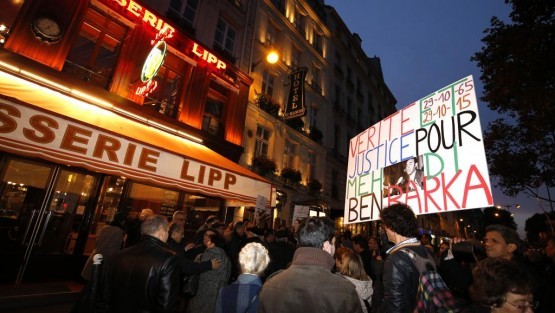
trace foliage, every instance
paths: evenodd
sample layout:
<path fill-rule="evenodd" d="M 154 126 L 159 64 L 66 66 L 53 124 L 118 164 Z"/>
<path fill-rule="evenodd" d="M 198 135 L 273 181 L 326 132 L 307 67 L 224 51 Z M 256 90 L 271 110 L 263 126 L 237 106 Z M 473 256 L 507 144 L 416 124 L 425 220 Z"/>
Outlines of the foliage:
<path fill-rule="evenodd" d="M 300 171 L 290 168 L 282 168 L 280 177 L 281 175 L 282 180 L 286 183 L 294 184 L 298 184 L 301 180 L 302 179 L 302 175 Z"/>
<path fill-rule="evenodd" d="M 501 209 L 498 209 L 494 207 L 489 207 L 484 209 L 483 220 L 484 218 L 484 228 L 486 228 L 490 225 L 495 224 L 499 224 L 504 225 L 511 228 L 515 230 L 517 229 L 517 225 L 510 211 Z"/>
<path fill-rule="evenodd" d="M 261 175 L 274 174 L 277 168 L 276 163 L 276 162 L 270 159 L 263 155 L 260 155 L 253 158 L 253 170 L 260 174 Z"/>
<path fill-rule="evenodd" d="M 255 104 L 263 110 L 275 117 L 278 117 L 281 107 L 279 104 L 275 103 L 273 99 L 268 95 L 263 93 L 256 93 L 256 95 Z"/>
<path fill-rule="evenodd" d="M 538 196 L 538 188 L 543 182 L 548 186 L 554 186 L 555 178 L 555 121 L 555 108 L 553 101 L 555 94 L 555 6 L 553 1 L 547 0 L 530 1 L 522 0 L 505 0 L 513 7 L 510 16 L 512 23 L 507 24 L 494 16 L 491 20 L 491 26 L 485 30 L 485 36 L 482 40 L 484 47 L 472 57 L 481 69 L 482 74 L 480 78 L 484 85 L 484 94 L 481 99 L 488 103 L 488 107 L 505 116 L 490 123 L 484 137 L 491 175 L 497 179 L 496 183 L 506 195 L 516 196 L 520 191 L 533 196 Z"/>
<path fill-rule="evenodd" d="M 311 126 L 310 129 L 309 137 L 316 142 L 321 143 L 323 137 L 323 133 L 317 128 L 313 126 Z"/>
<path fill-rule="evenodd" d="M 549 219 L 545 214 L 541 214 L 537 213 L 533 215 L 525 221 L 525 226 L 526 236 L 529 242 L 534 243 L 540 240 L 539 233 L 544 232 L 552 235 L 550 236 L 555 236 L 555 234 L 551 234 L 551 228 L 548 224 L 550 220 L 555 222 L 555 212 L 549 212 Z"/>
<path fill-rule="evenodd" d="M 307 185 L 308 191 L 309 194 L 314 195 L 315 195 L 319 194 L 322 188 L 322 185 L 317 179 L 311 178 L 308 183 Z"/>

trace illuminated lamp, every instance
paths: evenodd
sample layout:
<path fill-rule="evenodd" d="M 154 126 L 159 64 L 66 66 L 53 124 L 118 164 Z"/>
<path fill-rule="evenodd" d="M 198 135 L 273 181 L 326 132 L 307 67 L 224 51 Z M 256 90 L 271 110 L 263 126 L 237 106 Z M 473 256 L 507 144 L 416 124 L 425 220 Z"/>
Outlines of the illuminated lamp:
<path fill-rule="evenodd" d="M 270 64 L 274 64 L 278 62 L 279 60 L 279 55 L 277 51 L 273 50 L 271 50 L 266 56 L 266 62 L 268 62 Z M 253 72 L 255 68 L 258 64 L 260 64 L 263 59 L 260 59 L 260 60 L 251 64 L 251 72 Z"/>
<path fill-rule="evenodd" d="M 146 82 L 150 81 L 154 77 L 155 77 L 157 73 L 161 67 L 165 58 L 167 51 L 167 44 L 163 41 L 159 41 L 151 50 L 146 59 L 143 65 L 141 76 L 141 81 Z"/>

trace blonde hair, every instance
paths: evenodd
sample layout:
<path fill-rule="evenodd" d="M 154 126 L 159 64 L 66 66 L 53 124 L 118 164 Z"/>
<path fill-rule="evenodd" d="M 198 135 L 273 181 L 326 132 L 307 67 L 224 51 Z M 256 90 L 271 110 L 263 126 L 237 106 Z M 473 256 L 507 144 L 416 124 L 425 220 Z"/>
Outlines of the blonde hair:
<path fill-rule="evenodd" d="M 239 256 L 239 260 L 241 271 L 242 273 L 259 275 L 263 273 L 270 261 L 269 253 L 265 247 L 259 243 L 249 243 L 240 250 Z"/>
<path fill-rule="evenodd" d="M 340 265 L 343 265 L 345 255 L 349 253 L 353 253 L 353 250 L 347 247 L 342 247 L 342 246 L 338 248 L 337 248 L 334 255 L 334 259 L 339 262 Z M 336 270 L 340 270 L 339 268 Z"/>
<path fill-rule="evenodd" d="M 350 277 L 358 280 L 365 281 L 371 280 L 370 279 L 365 271 L 360 255 L 353 252 L 348 252 L 343 254 L 342 261 L 342 266 L 340 272 L 342 275 Z"/>

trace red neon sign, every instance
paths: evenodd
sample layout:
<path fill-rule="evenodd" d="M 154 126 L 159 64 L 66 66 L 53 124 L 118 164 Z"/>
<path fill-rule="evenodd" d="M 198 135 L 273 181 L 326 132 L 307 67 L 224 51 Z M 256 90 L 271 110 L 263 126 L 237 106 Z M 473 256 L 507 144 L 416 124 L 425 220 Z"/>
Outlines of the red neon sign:
<path fill-rule="evenodd" d="M 175 29 L 170 25 L 150 11 L 145 8 L 136 2 L 132 0 L 113 0 L 110 2 L 114 2 L 118 5 L 123 8 L 138 20 L 154 28 L 157 32 L 156 39 L 155 37 L 154 42 L 167 38 L 173 37 Z"/>
<path fill-rule="evenodd" d="M 209 64 L 215 64 L 217 69 L 225 70 L 227 66 L 226 63 L 221 60 L 213 54 L 199 46 L 196 42 L 193 45 L 192 52 L 197 56 L 208 63 Z"/>
<path fill-rule="evenodd" d="M 149 80 L 147 83 L 142 86 L 138 87 L 137 88 L 135 94 L 142 97 L 146 97 L 156 90 L 158 83 L 157 84 L 156 80 Z"/>

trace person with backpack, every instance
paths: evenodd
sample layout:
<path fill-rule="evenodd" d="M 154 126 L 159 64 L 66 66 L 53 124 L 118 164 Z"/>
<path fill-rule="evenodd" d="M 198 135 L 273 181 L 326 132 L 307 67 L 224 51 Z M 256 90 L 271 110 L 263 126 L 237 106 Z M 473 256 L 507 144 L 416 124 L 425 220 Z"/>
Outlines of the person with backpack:
<path fill-rule="evenodd" d="M 395 245 L 386 252 L 389 256 L 385 259 L 383 277 L 384 295 L 381 312 L 395 313 L 418 312 L 452 312 L 455 305 L 453 296 L 443 282 L 435 269 L 434 257 L 428 253 L 428 249 L 422 245 L 417 236 L 417 222 L 415 214 L 410 207 L 402 203 L 396 203 L 382 210 L 379 216 L 388 238 Z M 445 308 L 435 307 L 436 300 L 440 305 L 445 305 Z M 423 294 L 427 290 L 431 293 Z"/>

